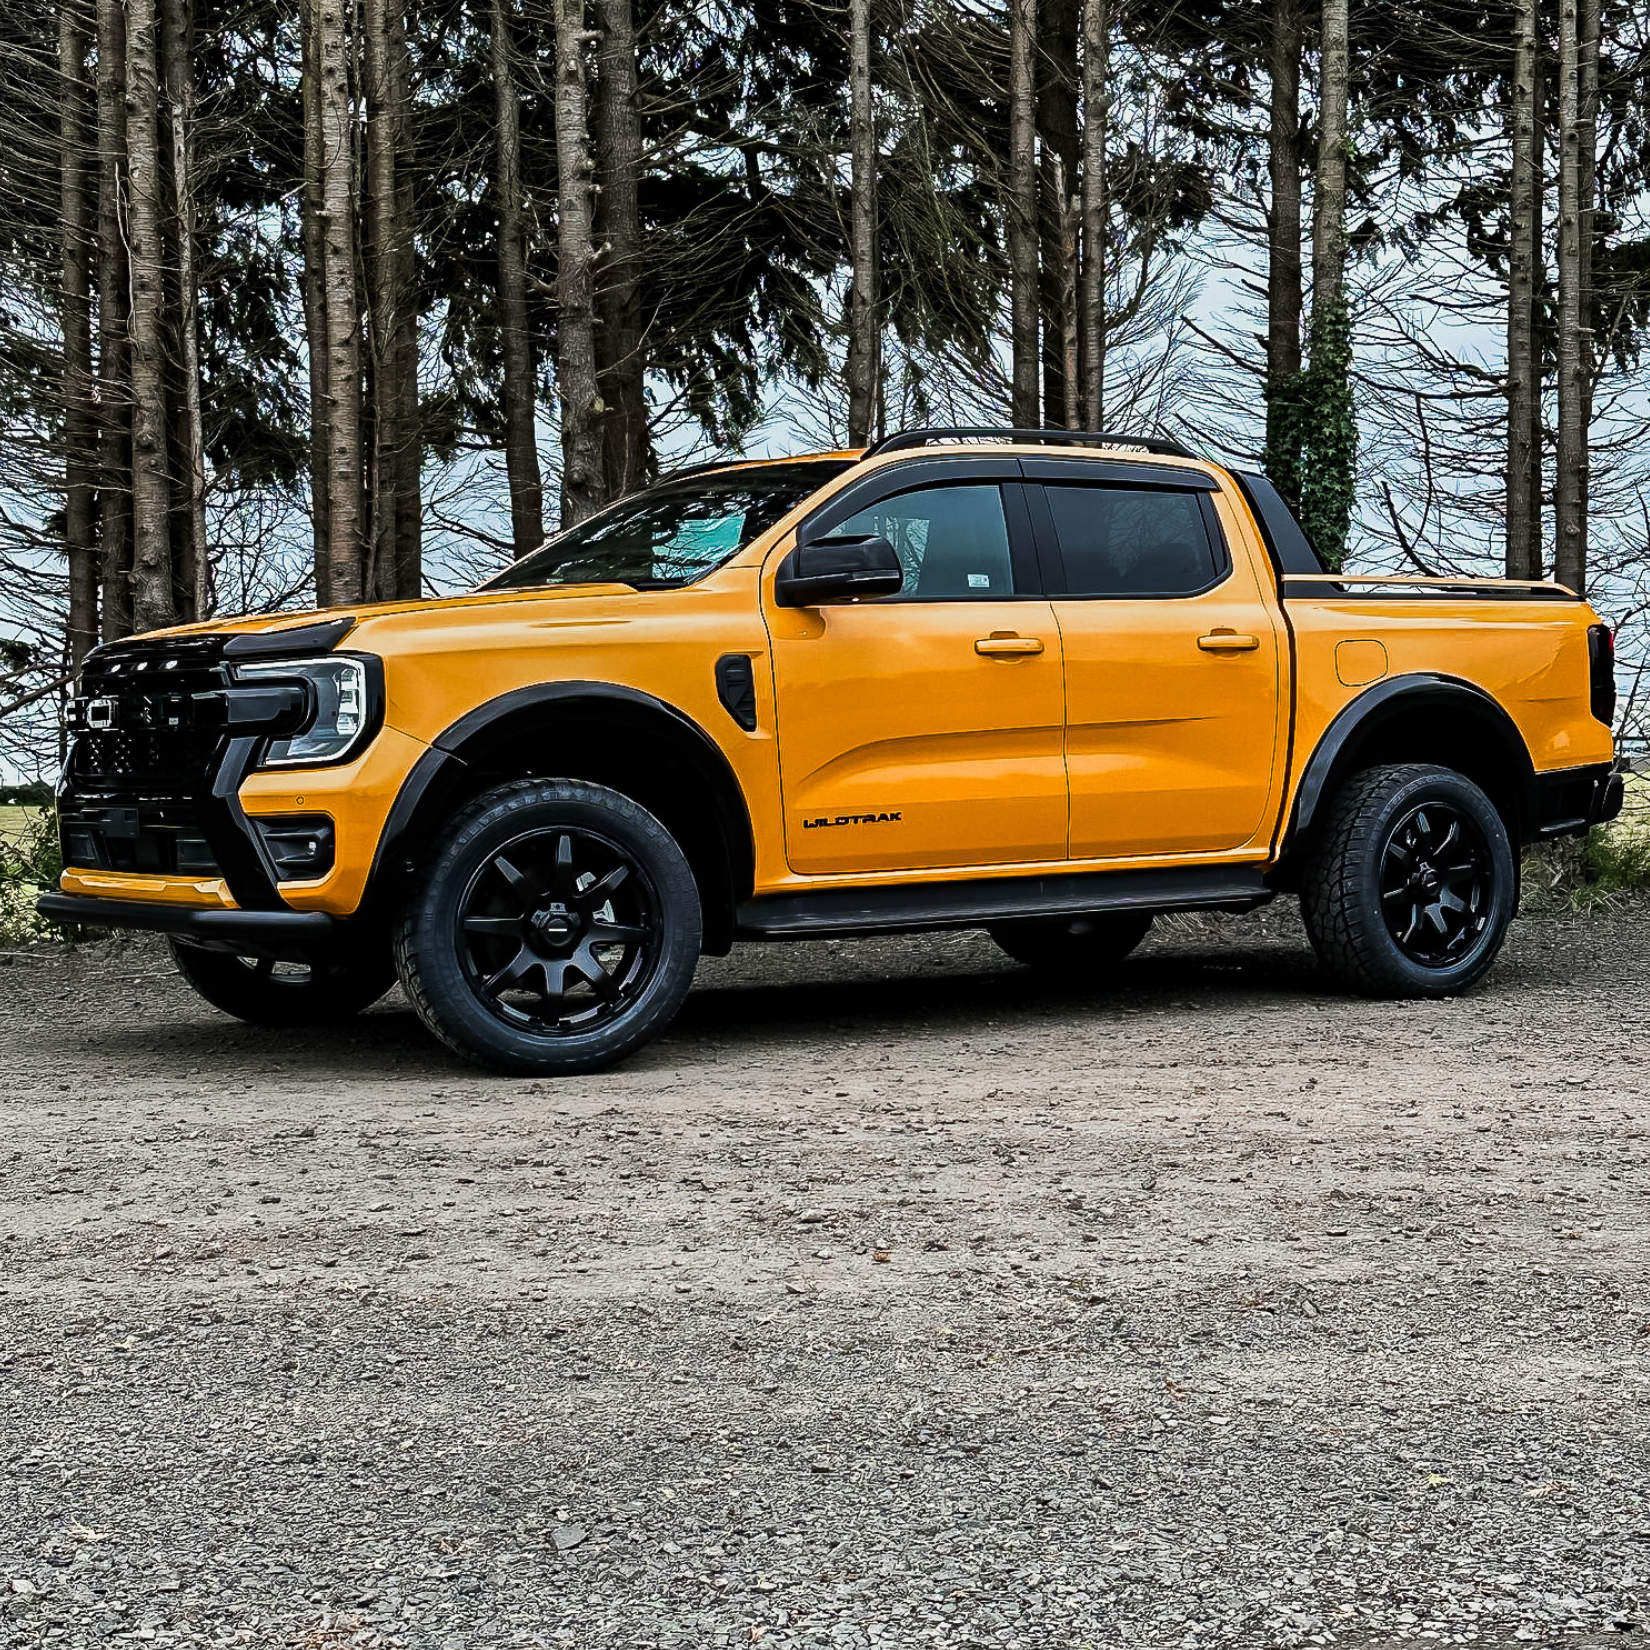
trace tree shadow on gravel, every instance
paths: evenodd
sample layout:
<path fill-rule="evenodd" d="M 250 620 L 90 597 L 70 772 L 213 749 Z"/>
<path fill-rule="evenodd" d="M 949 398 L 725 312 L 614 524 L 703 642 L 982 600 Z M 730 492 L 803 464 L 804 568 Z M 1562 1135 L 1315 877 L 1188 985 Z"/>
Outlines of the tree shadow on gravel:
<path fill-rule="evenodd" d="M 1062 1019 L 1101 1023 L 1138 1012 L 1219 1013 L 1264 1005 L 1317 1015 L 1348 1000 L 1329 984 L 1295 923 L 1259 914 L 1220 926 L 1164 926 L 1109 981 L 1085 982 L 1054 978 L 1011 962 L 982 934 L 951 934 L 839 943 L 812 942 L 741 947 L 728 959 L 707 959 L 693 992 L 663 1039 L 619 1068 L 638 1072 L 654 1065 L 692 1066 L 697 1043 L 757 1047 L 786 1039 L 922 1033 L 931 1036 L 1035 1034 Z M 107 1076 L 127 1062 L 154 1077 L 200 1078 L 204 1069 L 233 1073 L 240 1079 L 450 1081 L 455 1075 L 488 1078 L 444 1049 L 423 1029 L 398 990 L 349 1025 L 294 1033 L 252 1027 L 220 1015 L 171 980 L 152 1002 L 154 1016 L 96 1025 L 37 1023 L 37 1035 L 111 1063 Z M 1575 954 L 1577 936 L 1554 931 L 1513 945 L 1475 997 L 1570 982 L 1590 966 Z"/>

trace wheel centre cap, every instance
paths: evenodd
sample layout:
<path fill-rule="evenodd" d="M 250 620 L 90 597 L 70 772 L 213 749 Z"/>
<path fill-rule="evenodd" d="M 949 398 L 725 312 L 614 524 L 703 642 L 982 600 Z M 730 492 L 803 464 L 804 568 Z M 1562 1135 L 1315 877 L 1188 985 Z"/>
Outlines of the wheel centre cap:
<path fill-rule="evenodd" d="M 577 923 L 561 904 L 553 904 L 534 913 L 530 923 L 537 937 L 546 943 L 555 946 L 566 945 L 577 933 Z"/>

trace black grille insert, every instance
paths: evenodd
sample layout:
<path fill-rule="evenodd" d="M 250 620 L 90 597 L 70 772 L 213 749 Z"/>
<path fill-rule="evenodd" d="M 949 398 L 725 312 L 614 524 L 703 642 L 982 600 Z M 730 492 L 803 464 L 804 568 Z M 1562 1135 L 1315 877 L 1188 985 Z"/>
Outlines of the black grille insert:
<path fill-rule="evenodd" d="M 216 876 L 220 869 L 208 845 L 193 804 L 177 802 L 129 804 L 74 802 L 64 804 L 60 818 L 61 837 L 65 864 L 71 868 L 173 875 Z"/>
<path fill-rule="evenodd" d="M 75 738 L 68 762 L 68 779 L 82 800 L 106 797 L 169 799 L 194 798 L 208 786 L 221 738 L 216 731 L 193 727 L 192 695 L 224 687 L 229 677 L 218 659 L 218 645 L 179 643 L 124 647 L 107 657 L 89 659 L 71 715 Z"/>

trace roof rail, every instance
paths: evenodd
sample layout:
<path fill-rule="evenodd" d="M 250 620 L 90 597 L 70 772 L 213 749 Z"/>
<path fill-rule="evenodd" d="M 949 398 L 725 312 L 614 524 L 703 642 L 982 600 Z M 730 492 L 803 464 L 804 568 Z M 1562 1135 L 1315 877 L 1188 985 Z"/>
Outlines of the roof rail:
<path fill-rule="evenodd" d="M 1055 445 L 1129 447 L 1155 454 L 1194 459 L 1194 454 L 1177 442 L 1124 433 L 1076 431 L 1059 428 L 1026 429 L 981 427 L 935 427 L 901 431 L 884 437 L 863 450 L 862 460 L 893 451 L 919 447 L 933 443 L 963 439 L 988 439 L 1015 444 L 1041 442 Z"/>

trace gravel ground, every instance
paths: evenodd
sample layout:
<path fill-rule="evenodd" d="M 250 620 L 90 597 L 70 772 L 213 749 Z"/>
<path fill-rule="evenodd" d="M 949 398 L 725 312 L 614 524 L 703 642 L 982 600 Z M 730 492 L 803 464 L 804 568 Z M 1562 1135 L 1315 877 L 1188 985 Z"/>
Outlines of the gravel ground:
<path fill-rule="evenodd" d="M 1366 1005 L 1325 991 L 1291 911 L 1163 925 L 1114 992 L 1051 992 L 976 935 L 749 950 L 711 963 L 672 1034 L 612 1075 L 529 1083 L 467 1071 L 430 1043 L 397 995 L 345 1032 L 292 1036 L 245 1029 L 193 999 L 152 941 L 33 951 L 0 970 L 0 1647 L 121 1643 L 435 1647 L 1170 1646 L 1623 1645 L 1650 1625 L 1650 1201 L 1644 1085 L 1650 905 L 1599 916 L 1526 918 L 1487 986 L 1455 1004 Z"/>

